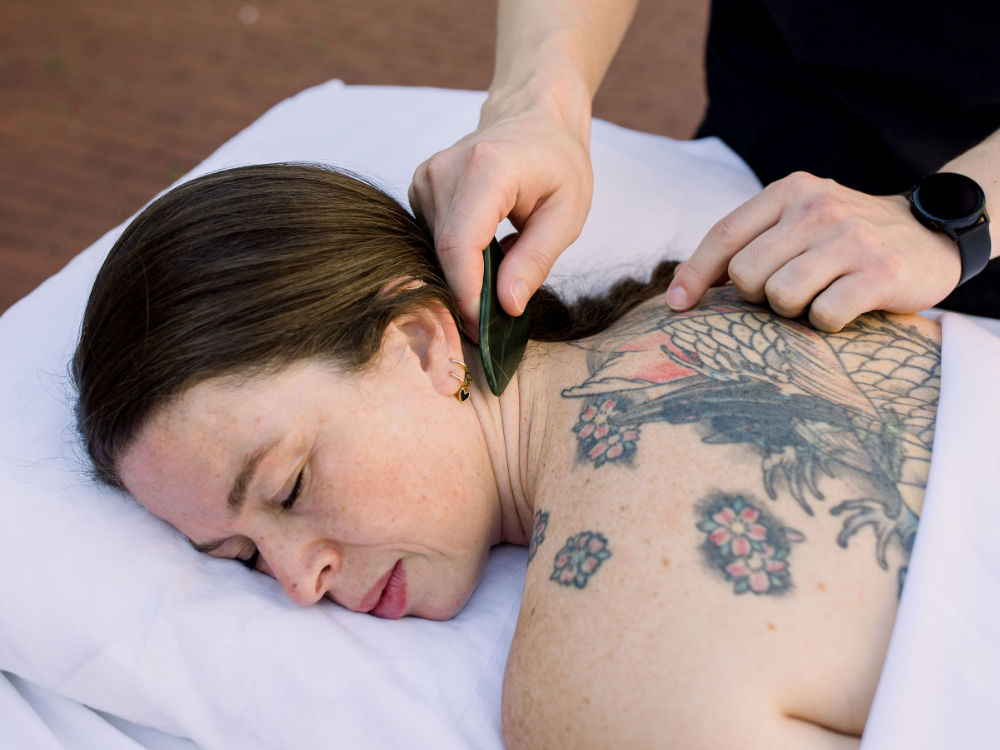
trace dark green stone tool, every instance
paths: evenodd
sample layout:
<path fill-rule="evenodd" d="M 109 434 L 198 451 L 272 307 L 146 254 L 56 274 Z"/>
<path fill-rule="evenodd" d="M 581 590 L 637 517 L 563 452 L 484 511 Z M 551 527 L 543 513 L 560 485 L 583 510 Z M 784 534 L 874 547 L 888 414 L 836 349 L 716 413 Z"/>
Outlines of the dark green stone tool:
<path fill-rule="evenodd" d="M 496 294 L 496 279 L 503 252 L 495 237 L 484 250 L 484 278 L 480 301 L 479 342 L 483 367 L 492 393 L 497 396 L 501 395 L 512 378 L 524 354 L 528 338 L 529 318 L 527 311 L 518 317 L 509 316 L 502 308 Z"/>

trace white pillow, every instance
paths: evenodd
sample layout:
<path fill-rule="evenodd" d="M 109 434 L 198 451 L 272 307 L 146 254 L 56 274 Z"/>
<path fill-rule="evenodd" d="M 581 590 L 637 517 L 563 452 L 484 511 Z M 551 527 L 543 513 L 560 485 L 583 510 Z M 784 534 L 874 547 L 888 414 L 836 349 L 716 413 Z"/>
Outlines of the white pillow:
<path fill-rule="evenodd" d="M 72 424 L 73 391 L 66 371 L 91 281 L 121 227 L 107 234 L 0 319 L 0 570 L 0 667 L 89 706 L 193 740 L 202 747 L 501 747 L 499 708 L 503 669 L 517 614 L 525 560 L 523 549 L 497 548 L 468 607 L 452 621 L 441 623 L 408 618 L 394 623 L 348 612 L 328 602 L 304 610 L 289 604 L 275 581 L 236 565 L 197 554 L 180 535 L 124 497 L 93 484 Z M 559 260 L 553 279 L 566 290 L 598 289 L 624 273 L 644 274 L 662 257 L 685 257 L 712 223 L 760 188 L 750 171 L 718 141 L 679 143 L 597 122 L 592 133 L 596 182 L 594 208 L 579 242 Z M 293 160 L 328 162 L 372 177 L 402 199 L 416 164 L 475 127 L 483 94 L 425 89 L 346 87 L 335 80 L 281 103 L 216 152 L 187 177 L 239 164 Z"/>

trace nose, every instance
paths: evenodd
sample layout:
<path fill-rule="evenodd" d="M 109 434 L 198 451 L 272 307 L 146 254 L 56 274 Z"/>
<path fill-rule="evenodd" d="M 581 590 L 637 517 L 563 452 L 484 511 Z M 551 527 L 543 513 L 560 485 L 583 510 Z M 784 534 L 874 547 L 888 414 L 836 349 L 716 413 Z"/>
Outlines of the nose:
<path fill-rule="evenodd" d="M 316 603 L 328 592 L 333 577 L 341 567 L 341 554 L 333 543 L 326 541 L 319 541 L 300 546 L 281 542 L 270 545 L 263 543 L 259 545 L 266 569 L 280 584 L 291 601 L 299 606 L 308 606 Z"/>

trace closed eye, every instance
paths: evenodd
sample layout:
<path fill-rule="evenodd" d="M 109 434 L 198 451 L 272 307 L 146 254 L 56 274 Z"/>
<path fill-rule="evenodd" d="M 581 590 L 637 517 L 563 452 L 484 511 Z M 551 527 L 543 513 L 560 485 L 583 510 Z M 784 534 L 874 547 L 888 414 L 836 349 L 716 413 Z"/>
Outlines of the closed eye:
<path fill-rule="evenodd" d="M 288 497 L 280 503 L 283 510 L 290 510 L 293 506 L 298 498 L 302 484 L 304 472 L 300 471 L 297 477 L 294 485 Z"/>

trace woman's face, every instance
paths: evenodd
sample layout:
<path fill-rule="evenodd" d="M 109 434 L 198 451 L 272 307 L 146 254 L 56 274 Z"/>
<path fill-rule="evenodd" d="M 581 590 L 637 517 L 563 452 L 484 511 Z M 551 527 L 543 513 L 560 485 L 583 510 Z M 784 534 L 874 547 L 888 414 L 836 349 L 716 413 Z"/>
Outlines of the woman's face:
<path fill-rule="evenodd" d="M 442 620 L 457 614 L 471 593 L 491 546 L 499 540 L 499 503 L 478 423 L 470 406 L 442 395 L 421 374 L 419 357 L 406 356 L 379 363 L 358 374 L 345 374 L 320 363 L 298 363 L 276 374 L 240 379 L 212 379 L 196 385 L 156 413 L 123 455 L 118 465 L 125 484 L 142 505 L 183 532 L 196 547 L 215 556 L 252 561 L 258 569 L 277 579 L 293 602 L 310 605 L 325 596 L 350 609 L 389 618 L 413 615 Z"/>

